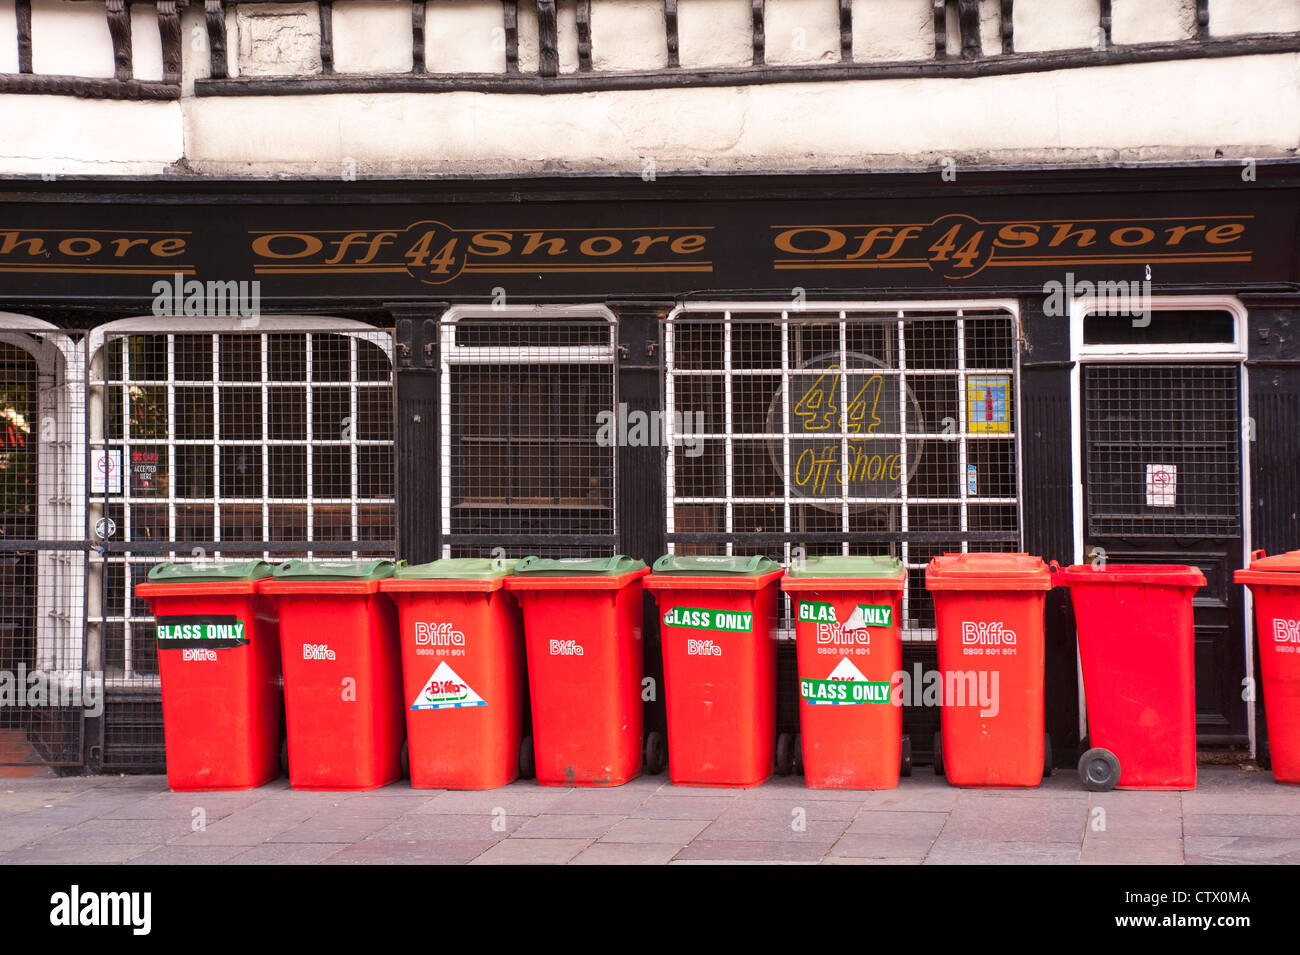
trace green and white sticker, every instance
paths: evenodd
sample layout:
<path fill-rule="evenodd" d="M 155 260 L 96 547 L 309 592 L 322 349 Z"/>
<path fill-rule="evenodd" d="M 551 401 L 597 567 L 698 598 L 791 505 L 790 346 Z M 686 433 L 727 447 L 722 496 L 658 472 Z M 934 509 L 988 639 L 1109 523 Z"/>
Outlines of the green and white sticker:
<path fill-rule="evenodd" d="M 179 615 L 175 616 L 161 616 L 157 618 L 156 638 L 159 649 L 204 647 L 209 648 L 227 648 L 243 645 L 249 642 L 245 634 L 245 622 L 233 615 Z"/>
<path fill-rule="evenodd" d="M 675 607 L 664 614 L 663 623 L 668 626 L 693 629 L 740 633 L 747 633 L 752 630 L 753 618 L 752 612 L 731 611 L 684 607 Z"/>
<path fill-rule="evenodd" d="M 811 705 L 842 705 L 881 704 L 888 703 L 891 698 L 891 683 L 887 681 L 869 681 L 849 659 L 843 658 L 827 679 L 800 679 L 800 697 Z"/>
<path fill-rule="evenodd" d="M 892 627 L 892 605 L 858 604 L 843 625 L 849 629 L 860 629 L 864 627 Z M 798 619 L 805 622 L 824 623 L 838 623 L 833 606 L 830 602 L 812 601 L 801 601 L 799 604 Z"/>

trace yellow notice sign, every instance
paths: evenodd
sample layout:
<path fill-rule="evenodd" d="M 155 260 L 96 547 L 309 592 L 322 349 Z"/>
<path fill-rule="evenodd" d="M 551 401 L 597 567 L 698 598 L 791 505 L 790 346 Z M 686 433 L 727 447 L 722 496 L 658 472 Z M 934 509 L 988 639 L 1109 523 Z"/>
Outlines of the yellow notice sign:
<path fill-rule="evenodd" d="M 971 433 L 1009 433 L 1011 429 L 1011 377 L 1006 375 L 972 375 L 967 377 L 967 430 Z"/>

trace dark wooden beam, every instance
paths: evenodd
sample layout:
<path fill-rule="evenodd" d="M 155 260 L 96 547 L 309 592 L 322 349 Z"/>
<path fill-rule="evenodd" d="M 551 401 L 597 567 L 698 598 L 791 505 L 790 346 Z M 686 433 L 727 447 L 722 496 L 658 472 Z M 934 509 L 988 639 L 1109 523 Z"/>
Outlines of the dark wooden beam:
<path fill-rule="evenodd" d="M 1207 39 L 1210 35 L 1209 31 L 1210 17 L 1209 0 L 1196 0 L 1196 14 L 1195 35 L 1197 39 Z"/>
<path fill-rule="evenodd" d="M 590 0 L 577 0 L 576 7 L 576 18 L 578 65 L 579 71 L 588 73 L 592 68 L 591 26 L 590 22 L 591 10 Z"/>
<path fill-rule="evenodd" d="M 557 13 L 555 0 L 536 0 L 539 44 L 539 74 L 544 77 L 557 77 L 559 70 Z"/>
<path fill-rule="evenodd" d="M 944 59 L 947 55 L 947 0 L 932 0 L 932 12 L 935 48 L 935 59 Z"/>
<path fill-rule="evenodd" d="M 958 8 L 959 24 L 962 46 L 962 58 L 967 59 L 976 59 L 982 56 L 982 48 L 980 32 L 980 0 L 958 0 Z"/>
<path fill-rule="evenodd" d="M 421 74 L 426 72 L 425 53 L 425 27 L 426 9 L 424 0 L 415 0 L 412 5 L 412 42 L 413 60 L 412 73 Z"/>
<path fill-rule="evenodd" d="M 752 42 L 752 65 L 761 66 L 765 64 L 765 5 L 764 0 L 751 0 Z"/>
<path fill-rule="evenodd" d="M 1003 55 L 1014 53 L 1014 40 L 1013 31 L 1014 27 L 1013 0 L 1001 0 L 1000 13 L 1000 25 L 1001 51 Z"/>
<path fill-rule="evenodd" d="M 226 50 L 226 31 L 225 10 L 222 0 L 205 0 L 204 7 L 208 38 L 210 65 L 210 74 L 213 79 L 225 79 L 228 74 L 228 68 Z"/>
<path fill-rule="evenodd" d="M 133 74 L 130 15 L 126 0 L 106 0 L 106 13 L 113 49 L 115 80 L 124 81 L 132 79 Z"/>
<path fill-rule="evenodd" d="M 518 56 L 518 0 L 503 0 L 503 25 L 505 46 L 506 74 L 515 74 L 519 73 Z"/>
<path fill-rule="evenodd" d="M 853 34 L 852 11 L 853 0 L 839 0 L 840 56 L 842 62 L 853 62 Z"/>
<path fill-rule="evenodd" d="M 183 3 L 183 0 L 157 0 L 156 11 L 161 41 L 164 82 L 177 84 L 181 83 L 182 61 L 180 13 L 178 7 L 178 2 Z"/>
<path fill-rule="evenodd" d="M 31 10 L 30 0 L 16 0 L 15 13 L 16 11 L 19 74 L 29 74 L 33 72 L 32 57 Z"/>
<path fill-rule="evenodd" d="M 84 98 L 124 100 L 174 100 L 180 97 L 180 84 L 148 81 L 79 77 L 43 74 L 20 73 L 16 74 L 0 74 L 0 94 L 70 95 Z"/>
<path fill-rule="evenodd" d="M 334 72 L 333 38 L 332 31 L 332 0 L 319 0 L 318 5 L 320 28 L 320 43 L 319 48 L 322 73 L 328 75 Z"/>
<path fill-rule="evenodd" d="M 675 69 L 620 73 L 596 72 L 547 78 L 518 74 L 406 74 L 313 76 L 286 78 L 205 79 L 196 81 L 197 95 L 287 95 L 317 93 L 362 93 L 460 90 L 511 93 L 559 93 L 610 90 L 759 85 L 775 83 L 938 77 L 973 77 L 1019 74 L 1122 64 L 1190 60 L 1300 52 L 1300 32 L 1274 35 L 1127 45 L 1102 51 L 1088 49 L 1027 53 L 967 60 L 956 57 L 933 60 L 887 62 L 807 64 L 754 67 Z"/>
<path fill-rule="evenodd" d="M 1101 30 L 1105 48 L 1109 49 L 1112 44 L 1112 7 L 1111 0 L 1099 0 L 1099 26 Z"/>
<path fill-rule="evenodd" d="M 677 0 L 664 0 L 667 53 L 667 67 L 675 68 L 680 67 L 678 25 Z"/>

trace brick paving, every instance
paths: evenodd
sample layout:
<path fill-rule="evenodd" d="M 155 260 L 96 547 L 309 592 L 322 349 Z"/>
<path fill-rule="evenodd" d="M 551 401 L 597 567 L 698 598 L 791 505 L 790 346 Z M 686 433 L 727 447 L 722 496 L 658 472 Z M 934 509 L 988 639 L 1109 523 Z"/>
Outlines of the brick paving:
<path fill-rule="evenodd" d="M 731 863 L 852 864 L 1244 864 L 1300 862 L 1300 787 L 1277 785 L 1268 772 L 1202 766 L 1197 790 L 1183 793 L 1135 792 L 1087 793 L 1072 772 L 1060 771 L 1035 790 L 957 790 L 923 767 L 890 792 L 809 791 L 798 778 L 776 778 L 753 790 L 729 790 L 673 787 L 664 776 L 646 777 L 613 789 L 556 789 L 522 781 L 488 793 L 414 790 L 404 783 L 364 794 L 293 792 L 284 779 L 247 793 L 171 794 L 163 776 L 31 777 L 0 780 L 0 865 L 65 863 L 178 864 L 692 864 Z"/>

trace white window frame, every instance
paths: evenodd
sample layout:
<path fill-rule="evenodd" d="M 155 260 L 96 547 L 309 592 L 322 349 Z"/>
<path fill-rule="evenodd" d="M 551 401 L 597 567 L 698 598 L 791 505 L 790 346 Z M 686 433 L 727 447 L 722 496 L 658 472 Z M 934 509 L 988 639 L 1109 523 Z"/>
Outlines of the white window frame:
<path fill-rule="evenodd" d="M 966 440 L 980 437 L 966 433 L 966 398 L 967 374 L 1010 373 L 1013 382 L 1015 427 L 1009 436 L 1014 446 L 1016 478 L 1015 499 L 981 498 L 980 503 L 1013 503 L 1016 508 L 1017 546 L 1023 548 L 1022 421 L 1020 393 L 1020 341 L 1023 336 L 1019 301 L 1012 298 L 891 300 L 887 301 L 806 301 L 798 306 L 786 301 L 694 301 L 680 304 L 669 313 L 664 322 L 664 377 L 665 508 L 666 534 L 675 534 L 675 505 L 681 503 L 745 503 L 748 499 L 728 496 L 733 483 L 732 439 L 732 401 L 730 357 L 731 314 L 780 313 L 782 322 L 782 368 L 761 372 L 788 378 L 790 373 L 788 317 L 811 314 L 846 321 L 850 313 L 871 313 L 894 318 L 899 324 L 900 369 L 906 374 L 957 375 L 960 384 L 958 400 L 959 431 L 959 497 L 952 502 L 960 505 L 960 527 L 954 537 L 968 531 L 968 494 L 965 476 Z M 673 432 L 675 376 L 694 372 L 674 370 L 674 319 L 693 312 L 721 313 L 724 321 L 724 434 L 691 435 L 692 439 L 721 438 L 726 445 L 724 468 L 726 491 L 723 498 L 682 498 L 675 495 L 675 444 Z M 956 321 L 960 369 L 907 371 L 902 329 L 908 313 L 932 311 Z M 1011 322 L 1013 346 L 1012 368 L 968 371 L 964 366 L 964 321 L 969 312 L 981 316 L 1002 312 Z M 903 642 L 932 644 L 938 637 L 933 629 L 906 629 L 911 591 L 906 587 L 901 602 Z M 797 503 L 786 480 L 782 498 L 784 534 L 790 535 L 791 506 Z M 908 532 L 908 486 L 904 479 L 899 499 L 888 499 L 901 504 L 900 532 Z M 909 545 L 906 540 L 899 542 L 905 568 L 909 571 L 924 567 L 909 562 Z M 790 474 L 790 435 L 783 436 L 784 473 Z M 849 531 L 849 501 L 841 501 L 841 530 Z M 725 535 L 733 534 L 731 508 L 725 508 Z M 783 563 L 790 565 L 790 543 L 783 544 Z M 789 395 L 785 392 L 783 421 L 789 418 Z M 906 471 L 906 445 L 903 441 L 902 466 Z M 725 553 L 732 554 L 734 544 L 728 540 Z M 900 392 L 904 386 L 904 374 L 899 375 Z M 701 374 L 718 374 L 715 369 L 706 369 Z M 845 444 L 849 435 L 843 432 L 839 436 Z M 906 409 L 905 403 L 902 422 L 904 435 Z M 783 640 L 793 635 L 782 630 Z M 846 332 L 841 328 L 841 347 Z M 842 376 L 841 389 L 848 387 Z M 842 394 L 842 408 L 848 397 Z"/>
<path fill-rule="evenodd" d="M 107 386 L 107 376 L 95 371 L 103 348 L 110 337 L 156 335 L 212 335 L 215 349 L 221 335 L 321 334 L 351 338 L 353 374 L 350 384 L 351 413 L 354 423 L 357 415 L 356 346 L 361 339 L 382 349 L 392 370 L 389 388 L 396 390 L 396 367 L 393 360 L 393 330 L 349 319 L 294 315 L 278 315 L 253 318 L 196 318 L 144 316 L 122 319 L 97 326 L 89 335 L 87 396 Z M 152 618 L 133 615 L 129 573 L 123 577 L 127 588 L 121 616 L 106 613 L 105 596 L 98 591 L 97 576 L 92 575 L 86 615 L 88 629 L 94 628 L 102 655 L 106 624 L 123 624 L 123 669 L 120 676 L 104 677 L 106 689 L 147 690 L 158 685 L 158 675 L 135 673 L 132 662 L 133 626 Z M 305 440 L 276 441 L 267 438 L 268 411 L 267 390 L 276 384 L 267 378 L 266 337 L 262 337 L 261 381 L 247 383 L 247 387 L 260 389 L 262 396 L 262 440 L 230 442 L 241 445 L 315 447 L 319 442 L 311 437 L 310 429 Z M 358 441 L 353 428 L 350 438 L 351 487 L 346 503 L 350 504 L 354 539 L 358 518 Z M 299 499 L 275 499 L 275 503 L 306 504 L 308 541 L 313 537 L 313 506 L 321 500 L 312 496 L 312 454 L 307 454 L 306 497 Z M 210 504 L 214 507 L 214 538 L 221 540 L 221 505 L 242 501 L 222 496 L 216 483 L 213 498 L 182 498 L 181 503 Z M 262 496 L 242 503 L 261 504 L 264 534 L 271 502 L 268 492 L 269 459 L 263 455 Z M 170 527 L 175 527 L 177 497 L 172 489 L 150 503 L 168 505 Z M 100 415 L 92 415 L 89 447 L 103 447 L 107 437 L 97 433 Z M 102 497 L 88 496 L 91 524 L 100 515 Z M 95 568 L 118 558 L 92 554 L 91 565 Z M 364 504 L 395 504 L 395 496 L 384 498 L 364 498 Z M 171 435 L 166 443 L 169 462 L 176 460 L 176 443 Z M 124 553 L 120 558 L 124 566 L 152 563 L 150 559 L 132 560 Z M 386 441 L 365 441 L 364 446 L 396 446 L 395 435 Z M 240 386 L 245 383 L 227 383 L 214 376 L 212 388 Z M 129 486 L 124 473 L 121 500 L 127 502 Z M 123 537 L 129 532 L 130 508 L 124 514 Z M 169 368 L 168 379 L 158 384 L 175 385 L 174 370 Z M 221 559 L 223 552 L 215 547 L 208 559 Z M 224 441 L 214 441 L 218 457 Z M 310 416 L 311 399 L 308 385 L 307 410 Z M 285 383 L 305 387 L 305 381 Z M 97 668 L 103 669 L 102 657 Z"/>
<path fill-rule="evenodd" d="M 451 380 L 453 367 L 493 364 L 512 365 L 596 364 L 610 366 L 614 412 L 618 411 L 618 320 L 613 311 L 602 305 L 457 305 L 446 310 L 439 319 L 440 390 L 439 407 L 440 494 L 439 521 L 440 533 L 445 536 L 451 533 L 452 495 L 450 414 L 453 403 Z M 578 319 L 598 319 L 608 324 L 610 344 L 594 346 L 456 346 L 457 323 L 463 320 L 494 320 L 562 321 Z M 611 535 L 616 541 L 619 533 L 618 510 L 619 473 L 617 448 L 611 448 Z M 440 556 L 450 558 L 452 545 L 443 543 Z"/>
<path fill-rule="evenodd" d="M 1069 313 L 1071 361 L 1071 438 L 1074 540 L 1074 564 L 1085 563 L 1084 540 L 1082 389 L 1082 367 L 1089 363 L 1118 363 L 1237 362 L 1239 370 L 1239 419 L 1243 423 L 1249 420 L 1249 373 L 1246 366 L 1247 350 L 1248 309 L 1235 295 L 1087 296 L 1071 300 Z M 1226 343 L 1168 343 L 1145 345 L 1084 344 L 1084 318 L 1093 313 L 1139 314 L 1148 307 L 1152 311 L 1203 311 L 1228 312 L 1233 318 L 1233 341 Z M 1251 546 L 1250 442 L 1240 435 L 1241 487 L 1242 567 L 1248 566 Z M 1243 596 L 1244 677 L 1253 684 L 1253 596 L 1247 587 Z M 1082 670 L 1076 649 L 1080 737 L 1087 733 L 1086 706 Z M 1256 755 L 1256 729 L 1255 707 L 1245 701 L 1250 758 Z"/>

